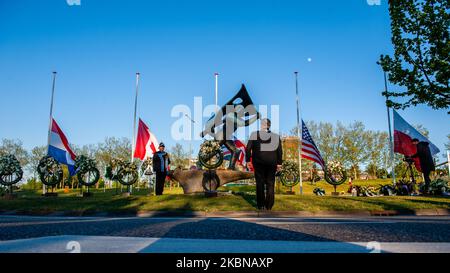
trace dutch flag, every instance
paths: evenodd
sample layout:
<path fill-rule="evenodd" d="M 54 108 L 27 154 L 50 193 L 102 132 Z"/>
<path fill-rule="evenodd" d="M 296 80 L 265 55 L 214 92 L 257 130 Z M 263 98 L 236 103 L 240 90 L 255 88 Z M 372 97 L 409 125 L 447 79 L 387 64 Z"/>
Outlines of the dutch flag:
<path fill-rule="evenodd" d="M 75 160 L 76 156 L 70 147 L 66 137 L 54 119 L 52 119 L 52 126 L 50 134 L 50 140 L 48 150 L 48 155 L 53 157 L 57 161 L 61 164 L 67 165 L 70 175 L 72 176 L 76 174 L 75 165 Z"/>

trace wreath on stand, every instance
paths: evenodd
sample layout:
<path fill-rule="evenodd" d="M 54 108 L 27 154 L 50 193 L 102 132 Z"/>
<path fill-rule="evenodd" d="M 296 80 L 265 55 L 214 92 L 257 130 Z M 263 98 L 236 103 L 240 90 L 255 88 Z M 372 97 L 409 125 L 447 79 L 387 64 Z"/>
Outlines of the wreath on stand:
<path fill-rule="evenodd" d="M 135 184 L 138 180 L 138 168 L 136 163 L 127 161 L 120 159 L 112 159 L 106 169 L 105 177 L 108 179 L 117 181 L 123 185 L 128 186 Z"/>
<path fill-rule="evenodd" d="M 283 185 L 287 187 L 291 187 L 291 188 L 295 186 L 299 183 L 299 170 L 298 163 L 294 161 L 290 160 L 284 160 L 282 164 L 282 171 L 278 174 L 280 180 Z"/>
<path fill-rule="evenodd" d="M 209 169 L 215 169 L 219 167 L 223 163 L 224 157 L 223 153 L 218 141 L 214 140 L 205 140 L 200 146 L 199 154 L 198 155 L 198 159 L 201 165 Z"/>
<path fill-rule="evenodd" d="M 141 173 L 148 176 L 148 175 L 152 175 L 153 173 L 151 169 L 153 162 L 151 158 L 147 158 L 142 162 L 141 167 Z"/>
<path fill-rule="evenodd" d="M 60 164 L 52 157 L 48 155 L 41 158 L 41 159 L 38 164 L 37 168 L 37 172 L 41 181 L 44 185 L 52 187 L 52 188 L 61 182 L 63 178 L 63 171 Z"/>
<path fill-rule="evenodd" d="M 86 157 L 88 156 L 81 155 L 81 156 L 76 157 L 75 163 L 75 167 L 77 171 L 77 177 L 79 182 L 83 185 L 88 187 L 94 185 L 99 181 L 100 177 L 100 173 L 97 167 L 96 168 L 96 163 L 94 159 L 90 158 Z"/>
<path fill-rule="evenodd" d="M 4 155 L 0 157 L 0 184 L 11 187 L 22 179 L 23 175 L 23 171 L 21 165 L 20 167 L 20 163 L 15 156 L 10 154 L 11 155 Z"/>
<path fill-rule="evenodd" d="M 331 161 L 326 164 L 326 166 L 324 170 L 324 177 L 327 183 L 328 183 L 334 186 L 334 191 L 336 194 L 337 190 L 336 187 L 342 184 L 347 180 L 348 176 L 346 171 L 340 162 L 335 161 Z"/>

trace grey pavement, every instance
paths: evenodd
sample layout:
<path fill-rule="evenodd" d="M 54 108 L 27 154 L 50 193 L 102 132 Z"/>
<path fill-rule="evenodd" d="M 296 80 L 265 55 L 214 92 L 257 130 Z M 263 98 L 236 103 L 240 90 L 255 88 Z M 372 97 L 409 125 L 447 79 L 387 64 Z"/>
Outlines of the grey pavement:
<path fill-rule="evenodd" d="M 320 253 L 335 252 L 344 253 L 380 251 L 385 252 L 443 252 L 450 253 L 450 216 L 345 217 L 333 218 L 209 218 L 195 217 L 191 218 L 175 217 L 124 217 L 120 218 L 104 217 L 48 217 L 0 216 L 0 252 L 70 252 L 79 249 L 83 252 L 192 252 L 230 253 L 237 252 L 304 253 Z"/>

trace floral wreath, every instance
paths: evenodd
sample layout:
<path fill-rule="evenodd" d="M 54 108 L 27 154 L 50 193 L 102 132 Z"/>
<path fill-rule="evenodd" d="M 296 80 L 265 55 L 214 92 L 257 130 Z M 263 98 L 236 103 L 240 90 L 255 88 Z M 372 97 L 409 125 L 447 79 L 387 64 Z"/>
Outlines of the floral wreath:
<path fill-rule="evenodd" d="M 42 183 L 48 186 L 54 186 L 61 182 L 63 178 L 63 172 L 60 164 L 52 157 L 48 155 L 41 158 L 41 159 L 38 164 L 37 168 L 37 172 Z"/>
<path fill-rule="evenodd" d="M 135 184 L 138 180 L 138 168 L 136 163 L 123 160 L 121 159 L 115 158 L 110 161 L 110 165 L 106 167 L 105 178 L 112 180 L 116 180 L 123 185 L 129 186 Z"/>
<path fill-rule="evenodd" d="M 199 161 L 201 165 L 209 169 L 214 169 L 219 167 L 223 162 L 224 156 L 221 148 L 218 141 L 214 140 L 205 140 L 200 146 L 200 148 L 198 156 Z M 217 161 L 213 163 L 209 163 L 209 161 L 213 156 L 218 156 Z"/>
<path fill-rule="evenodd" d="M 280 180 L 283 185 L 288 187 L 292 187 L 298 184 L 299 182 L 299 172 L 298 163 L 292 160 L 284 160 L 282 164 L 282 170 L 280 174 Z"/>
<path fill-rule="evenodd" d="M 334 186 L 337 186 L 343 184 L 347 179 L 347 173 L 340 162 L 335 161 L 331 161 L 327 163 L 325 168 L 324 169 L 324 177 L 326 181 L 330 184 Z M 336 180 L 335 176 L 337 175 L 341 176 L 341 178 Z"/>
<path fill-rule="evenodd" d="M 20 165 L 20 163 L 14 155 L 10 154 L 8 155 L 4 155 L 0 157 L 0 184 L 4 185 L 5 186 L 10 186 L 17 183 L 22 179 L 23 175 L 23 171 Z M 15 178 L 10 181 L 6 181 L 5 177 Z"/>
<path fill-rule="evenodd" d="M 92 186 L 96 184 L 100 178 L 100 173 L 97 167 L 96 168 L 96 163 L 94 159 L 88 157 L 83 155 L 81 155 L 76 157 L 75 163 L 75 167 L 77 171 L 77 176 L 78 180 L 82 185 L 87 186 Z M 84 178 L 87 173 L 89 181 L 85 181 Z M 93 175 L 92 177 L 90 176 Z"/>
<path fill-rule="evenodd" d="M 144 159 L 144 160 L 141 165 L 141 170 L 142 174 L 147 175 L 151 175 L 152 173 L 150 167 L 151 167 L 153 162 L 151 158 L 148 158 Z"/>

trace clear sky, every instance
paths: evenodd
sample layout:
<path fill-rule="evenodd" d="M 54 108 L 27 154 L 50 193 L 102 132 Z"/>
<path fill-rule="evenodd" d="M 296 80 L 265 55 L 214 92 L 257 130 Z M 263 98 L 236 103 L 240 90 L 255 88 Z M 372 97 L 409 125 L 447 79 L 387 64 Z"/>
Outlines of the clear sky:
<path fill-rule="evenodd" d="M 170 115 L 173 105 L 185 104 L 193 108 L 194 96 L 202 96 L 204 104 L 214 102 L 214 72 L 220 72 L 219 104 L 224 103 L 238 91 L 241 83 L 245 83 L 255 104 L 280 104 L 280 132 L 288 132 L 296 123 L 294 72 L 299 70 L 302 114 L 304 120 L 308 120 L 350 123 L 355 120 L 362 120 L 370 130 L 387 130 L 386 108 L 381 92 L 384 88 L 382 72 L 376 64 L 380 54 L 392 52 L 387 1 L 382 0 L 379 6 L 368 5 L 366 0 L 324 1 L 287 1 L 241 0 L 211 1 L 203 0 L 167 1 L 81 0 L 81 6 L 69 6 L 65 0 L 38 1 L 34 0 L 8 1 L 0 1 L 0 138 L 17 138 L 22 140 L 26 148 L 46 144 L 52 71 L 58 71 L 55 99 L 54 116 L 70 142 L 80 145 L 101 142 L 106 136 L 131 137 L 134 101 L 135 72 L 141 72 L 141 93 L 138 113 L 158 138 L 170 146 L 175 144 L 169 131 L 175 119 Z M 437 111 L 424 106 L 398 112 L 411 124 L 423 124 L 430 132 L 430 138 L 443 152 L 450 120 L 446 110 Z"/>

